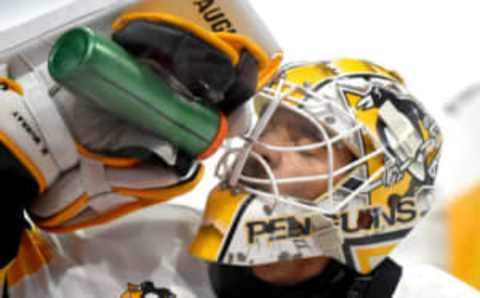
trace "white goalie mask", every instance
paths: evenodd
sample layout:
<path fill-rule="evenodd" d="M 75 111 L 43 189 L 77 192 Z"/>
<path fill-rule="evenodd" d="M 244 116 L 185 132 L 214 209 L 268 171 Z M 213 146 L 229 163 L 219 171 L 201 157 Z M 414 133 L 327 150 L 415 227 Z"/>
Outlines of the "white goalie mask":
<path fill-rule="evenodd" d="M 218 164 L 217 175 L 222 182 L 210 195 L 199 232 L 191 248 L 192 254 L 209 261 L 233 265 L 250 266 L 318 256 L 331 257 L 363 273 L 372 271 L 408 233 L 430 208 L 433 184 L 436 175 L 442 138 L 436 123 L 409 93 L 398 75 L 379 66 L 365 61 L 350 59 L 339 59 L 322 63 L 298 64 L 286 67 L 269 86 L 263 89 L 255 98 L 256 125 L 242 140 L 239 147 L 228 150 Z"/>

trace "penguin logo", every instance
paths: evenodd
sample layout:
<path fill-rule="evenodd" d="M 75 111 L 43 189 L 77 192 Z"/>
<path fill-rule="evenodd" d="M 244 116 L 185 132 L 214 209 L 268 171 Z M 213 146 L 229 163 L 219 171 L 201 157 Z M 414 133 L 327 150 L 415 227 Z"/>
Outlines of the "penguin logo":
<path fill-rule="evenodd" d="M 119 298 L 177 298 L 177 296 L 169 290 L 165 288 L 156 288 L 152 282 L 148 281 L 142 283 L 139 285 L 128 283 L 128 289 Z"/>
<path fill-rule="evenodd" d="M 360 111 L 365 111 L 375 108 L 379 110 L 379 117 L 376 126 L 377 133 L 382 143 L 386 146 L 387 156 L 384 183 L 387 186 L 392 185 L 402 180 L 406 170 L 419 181 L 425 181 L 427 175 L 426 164 L 426 149 L 428 146 L 427 138 L 422 131 L 426 131 L 425 122 L 427 116 L 417 102 L 409 98 L 400 98 L 394 93 L 379 86 L 374 86 L 369 93 L 358 102 L 356 108 Z"/>

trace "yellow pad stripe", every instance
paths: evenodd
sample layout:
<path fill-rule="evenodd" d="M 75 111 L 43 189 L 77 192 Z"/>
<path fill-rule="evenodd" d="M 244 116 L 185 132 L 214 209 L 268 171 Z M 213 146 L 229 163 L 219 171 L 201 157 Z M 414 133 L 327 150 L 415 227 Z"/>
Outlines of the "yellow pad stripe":
<path fill-rule="evenodd" d="M 191 180 L 185 183 L 175 186 L 158 189 L 142 190 L 114 187 L 111 191 L 127 196 L 138 197 L 138 201 L 123 205 L 115 209 L 100 215 L 94 218 L 68 225 L 66 222 L 82 211 L 86 204 L 85 200 L 90 199 L 85 195 L 83 196 L 73 204 L 57 215 L 53 218 L 45 219 L 34 219 L 35 223 L 41 228 L 49 232 L 62 234 L 63 233 L 69 233 L 78 230 L 96 226 L 110 222 L 127 214 L 142 208 L 166 201 L 175 197 L 186 193 L 192 190 L 201 180 L 205 173 L 205 168 L 201 164 L 195 177 Z"/>
<path fill-rule="evenodd" d="M 18 254 L 9 267 L 7 273 L 8 283 L 11 288 L 29 276 L 37 272 L 48 265 L 48 264 L 53 257 L 53 251 L 44 238 L 35 231 L 36 230 L 30 231 L 27 230 L 22 233 L 20 247 Z"/>
<path fill-rule="evenodd" d="M 77 149 L 80 155 L 81 155 L 90 159 L 93 159 L 102 162 L 104 165 L 116 168 L 130 168 L 135 166 L 141 163 L 141 160 L 133 158 L 120 158 L 104 156 L 94 153 L 91 152 L 87 149 L 79 144 L 77 144 Z"/>
<path fill-rule="evenodd" d="M 258 77 L 257 90 L 261 89 L 264 85 L 268 83 L 277 72 L 283 59 L 283 53 L 279 52 L 274 55 L 273 57 L 269 57 L 268 53 L 262 48 L 252 40 L 243 35 L 230 33 L 226 32 L 220 32 L 216 34 L 222 39 L 228 43 L 240 53 L 244 49 L 248 50 L 255 58 L 259 65 L 259 72 Z"/>
<path fill-rule="evenodd" d="M 59 226 L 63 224 L 77 215 L 88 205 L 89 198 L 87 194 L 83 194 L 82 196 L 77 199 L 70 205 L 56 215 L 48 218 L 36 221 L 36 224 L 43 229 L 53 228 Z"/>
<path fill-rule="evenodd" d="M 0 76 L 0 84 L 4 84 L 8 88 L 12 90 L 20 95 L 24 96 L 24 91 L 22 86 L 15 81 L 5 77 Z"/>
<path fill-rule="evenodd" d="M 257 91 L 264 87 L 267 84 L 271 81 L 278 71 L 283 60 L 283 53 L 277 53 L 276 55 L 272 57 L 268 65 L 264 69 L 260 69 L 257 87 Z"/>

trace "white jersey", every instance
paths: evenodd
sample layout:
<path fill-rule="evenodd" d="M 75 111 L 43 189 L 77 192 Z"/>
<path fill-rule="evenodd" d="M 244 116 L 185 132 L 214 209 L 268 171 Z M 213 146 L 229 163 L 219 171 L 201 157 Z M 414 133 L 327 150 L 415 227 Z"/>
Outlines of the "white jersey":
<path fill-rule="evenodd" d="M 129 289 L 129 284 L 140 286 L 143 283 L 152 282 L 156 288 L 166 288 L 179 297 L 199 297 L 204 298 L 215 297 L 209 283 L 206 264 L 188 255 L 188 246 L 194 235 L 200 221 L 200 212 L 187 207 L 167 204 L 157 206 L 141 210 L 108 224 L 61 236 L 47 236 L 54 249 L 53 257 L 44 268 L 28 276 L 10 288 L 10 298 L 37 297 L 67 297 L 71 298 L 98 297 L 140 297 L 141 289 L 135 290 Z M 405 264 L 400 281 L 392 298 L 460 298 L 480 297 L 479 293 L 447 274 L 431 266 L 412 266 Z"/>
<path fill-rule="evenodd" d="M 419 297 L 426 298 L 476 298 L 480 297 L 480 293 L 452 276 L 430 265 L 414 265 L 410 266 L 406 265 L 402 265 L 402 277 L 394 293 L 393 298 L 415 298 Z"/>
<path fill-rule="evenodd" d="M 50 235 L 46 236 L 53 248 L 53 257 L 46 266 L 10 287 L 10 298 L 25 297 L 67 297 L 71 298 L 100 297 L 134 297 L 139 290 L 133 290 L 129 293 L 128 284 L 139 285 L 146 282 L 152 282 L 156 288 L 166 288 L 179 297 L 185 298 L 202 297 L 214 297 L 209 285 L 206 264 L 188 255 L 188 245 L 196 230 L 200 215 L 195 210 L 185 207 L 167 204 L 163 204 L 136 212 L 108 224 L 61 236 Z"/>

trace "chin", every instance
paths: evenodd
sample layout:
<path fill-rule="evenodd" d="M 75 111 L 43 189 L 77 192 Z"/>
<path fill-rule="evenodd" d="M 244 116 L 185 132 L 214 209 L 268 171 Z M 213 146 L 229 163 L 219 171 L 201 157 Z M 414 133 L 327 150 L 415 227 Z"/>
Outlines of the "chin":
<path fill-rule="evenodd" d="M 329 257 L 320 256 L 306 259 L 294 260 L 256 266 L 252 267 L 253 272 L 259 279 L 273 284 L 282 285 L 291 285 L 305 281 L 322 273 L 325 269 L 330 259 Z"/>

